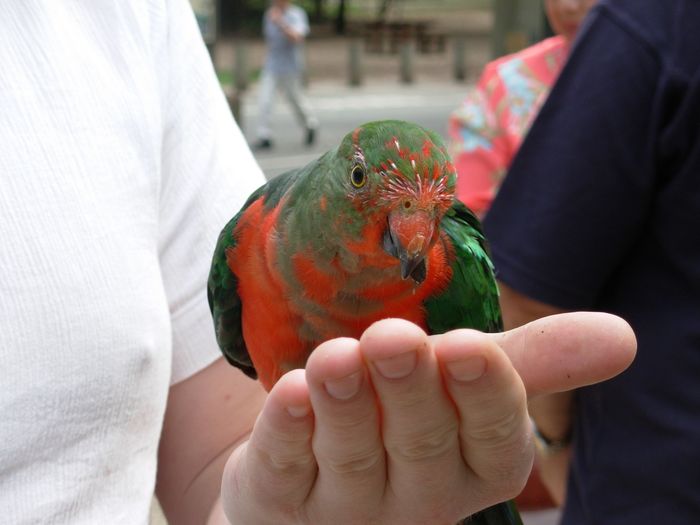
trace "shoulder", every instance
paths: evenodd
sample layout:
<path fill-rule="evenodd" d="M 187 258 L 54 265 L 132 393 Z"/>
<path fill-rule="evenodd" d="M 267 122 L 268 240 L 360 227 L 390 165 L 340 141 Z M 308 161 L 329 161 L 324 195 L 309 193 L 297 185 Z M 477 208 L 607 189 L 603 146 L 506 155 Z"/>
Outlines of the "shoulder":
<path fill-rule="evenodd" d="M 542 79 L 546 84 L 550 84 L 565 62 L 568 52 L 568 45 L 562 36 L 555 36 L 546 39 L 517 52 L 499 58 L 488 63 L 485 67 L 479 81 L 479 85 L 483 87 L 504 81 L 506 77 L 534 76 Z"/>
<path fill-rule="evenodd" d="M 662 68 L 665 73 L 684 76 L 688 79 L 694 77 L 698 67 L 698 58 L 700 54 L 700 39 L 696 28 L 700 25 L 700 3 L 696 0 L 602 0 L 596 10 L 600 18 L 605 18 L 620 31 L 626 33 L 629 38 L 639 43 L 642 50 L 651 55 Z"/>
<path fill-rule="evenodd" d="M 565 50 L 567 46 L 566 40 L 561 36 L 554 36 L 545 39 L 519 51 L 503 57 L 493 62 L 496 67 L 514 61 L 530 61 L 540 59 L 550 54 Z"/>
<path fill-rule="evenodd" d="M 488 63 L 485 67 L 484 71 L 496 71 L 504 65 L 518 61 L 528 61 L 541 58 L 551 53 L 566 49 L 567 45 L 565 39 L 560 36 L 553 36 L 538 42 L 521 50 L 498 58 Z"/>
<path fill-rule="evenodd" d="M 296 5 L 290 5 L 288 9 L 288 13 L 292 16 L 296 18 L 306 19 L 307 17 L 306 11 L 301 7 Z"/>
<path fill-rule="evenodd" d="M 700 10 L 687 7 L 691 4 L 695 6 L 696 2 L 689 3 L 685 0 L 602 0 L 592 11 L 587 24 L 600 33 L 605 32 L 612 32 L 622 34 L 639 46 L 639 50 L 650 54 L 660 61 L 669 60 L 674 50 L 674 41 L 678 37 L 677 30 L 685 17 L 692 17 L 694 24 L 700 24 Z"/>
<path fill-rule="evenodd" d="M 603 16 L 612 20 L 621 27 L 643 39 L 652 40 L 662 34 L 669 24 L 673 24 L 678 13 L 684 10 L 686 0 L 601 0 L 599 4 L 592 10 L 593 16 Z"/>

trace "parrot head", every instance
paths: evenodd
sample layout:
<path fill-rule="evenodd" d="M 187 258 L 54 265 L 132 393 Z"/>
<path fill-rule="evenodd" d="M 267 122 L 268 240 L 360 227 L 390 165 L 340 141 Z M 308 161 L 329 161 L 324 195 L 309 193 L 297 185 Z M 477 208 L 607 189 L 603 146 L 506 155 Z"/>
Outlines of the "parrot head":
<path fill-rule="evenodd" d="M 410 278 L 419 285 L 426 278 L 426 256 L 440 235 L 440 221 L 453 203 L 456 179 L 456 171 L 441 139 L 438 135 L 415 124 L 401 121 L 380 121 L 366 124 L 356 129 L 344 138 L 336 153 L 337 190 L 342 193 L 342 199 L 351 210 L 355 221 L 345 221 L 342 226 L 359 230 L 366 241 L 378 241 L 378 249 L 398 260 L 402 279 Z"/>

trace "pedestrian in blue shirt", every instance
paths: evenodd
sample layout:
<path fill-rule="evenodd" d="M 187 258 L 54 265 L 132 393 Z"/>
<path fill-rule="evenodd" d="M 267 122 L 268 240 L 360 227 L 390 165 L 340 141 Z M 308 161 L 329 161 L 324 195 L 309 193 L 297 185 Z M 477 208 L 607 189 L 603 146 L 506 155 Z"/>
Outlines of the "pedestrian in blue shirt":
<path fill-rule="evenodd" d="M 286 96 L 296 117 L 305 130 L 304 141 L 307 146 L 314 144 L 318 123 L 311 111 L 307 100 L 302 91 L 302 74 L 304 69 L 303 44 L 309 32 L 309 25 L 307 15 L 301 7 L 294 5 L 288 0 L 274 0 L 265 13 L 263 23 L 263 30 L 267 48 L 267 54 L 262 74 L 259 102 L 258 142 L 254 145 L 258 149 L 268 149 L 272 147 L 271 115 L 275 99 L 275 94 L 279 90 Z"/>
<path fill-rule="evenodd" d="M 562 523 L 566 525 L 700 524 L 700 209 L 700 3 L 696 0 L 602 0 L 588 17 L 566 65 L 514 161 L 505 182 L 484 222 L 502 287 L 504 315 L 508 328 L 560 310 L 588 309 L 612 312 L 631 323 L 638 339 L 638 357 L 627 372 L 610 381 L 577 390 L 574 396 L 545 397 L 531 404 L 531 413 L 541 433 L 540 461 L 545 465 L 571 453 Z"/>

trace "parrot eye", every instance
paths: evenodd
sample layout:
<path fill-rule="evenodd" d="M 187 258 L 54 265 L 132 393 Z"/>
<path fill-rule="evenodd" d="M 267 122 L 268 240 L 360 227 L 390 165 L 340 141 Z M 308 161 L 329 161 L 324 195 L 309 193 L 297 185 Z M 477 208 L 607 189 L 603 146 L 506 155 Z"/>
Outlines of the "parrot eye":
<path fill-rule="evenodd" d="M 356 188 L 360 188 L 364 186 L 367 181 L 366 173 L 363 167 L 359 165 L 354 165 L 350 173 L 351 177 L 351 181 L 352 185 Z"/>

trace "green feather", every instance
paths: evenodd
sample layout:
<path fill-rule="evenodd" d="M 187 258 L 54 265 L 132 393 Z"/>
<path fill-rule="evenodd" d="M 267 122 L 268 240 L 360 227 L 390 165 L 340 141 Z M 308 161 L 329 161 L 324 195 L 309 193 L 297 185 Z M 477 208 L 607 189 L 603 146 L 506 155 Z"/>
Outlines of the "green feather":
<path fill-rule="evenodd" d="M 513 501 L 507 501 L 483 510 L 461 521 L 459 525 L 523 525 L 520 515 Z"/>
<path fill-rule="evenodd" d="M 451 267 L 453 275 L 446 289 L 438 295 L 426 301 L 427 322 L 430 333 L 441 333 L 458 328 L 470 328 L 485 332 L 502 332 L 502 320 L 499 303 L 499 295 L 493 266 L 489 256 L 487 244 L 478 220 L 470 210 L 460 201 L 456 201 L 442 220 L 441 227 L 452 244 L 455 254 Z M 514 502 L 509 501 L 488 508 L 462 521 L 462 525 L 523 525 Z"/>
<path fill-rule="evenodd" d="M 427 321 L 429 329 L 432 333 L 441 333 L 458 328 L 470 328 L 486 332 L 497 332 L 502 330 L 502 324 L 498 293 L 493 266 L 489 258 L 487 245 L 478 220 L 464 204 L 457 200 L 442 220 L 441 227 L 453 245 L 455 257 L 451 265 L 453 276 L 447 288 L 439 295 L 426 301 Z"/>
<path fill-rule="evenodd" d="M 226 263 L 226 250 L 235 246 L 236 242 L 232 232 L 241 214 L 247 207 L 251 199 L 242 210 L 230 220 L 219 235 L 208 279 L 207 294 L 209 306 L 212 314 L 217 342 L 223 354 L 229 363 L 239 368 L 251 378 L 256 379 L 257 375 L 246 348 L 242 333 L 242 321 L 241 316 L 242 306 L 238 291 L 238 279 L 229 269 Z"/>

